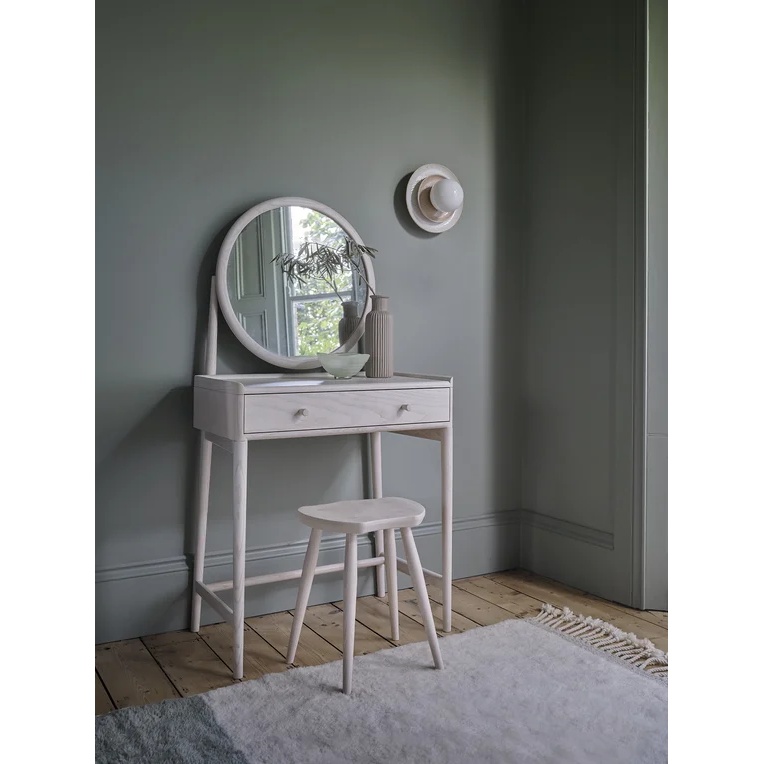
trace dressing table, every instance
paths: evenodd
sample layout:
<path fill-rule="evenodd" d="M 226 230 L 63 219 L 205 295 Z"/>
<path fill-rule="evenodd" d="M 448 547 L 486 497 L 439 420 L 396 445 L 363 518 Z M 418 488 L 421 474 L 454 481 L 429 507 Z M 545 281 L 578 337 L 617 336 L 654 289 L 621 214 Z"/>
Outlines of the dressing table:
<path fill-rule="evenodd" d="M 236 221 L 223 242 L 211 291 L 204 374 L 195 376 L 193 426 L 201 431 L 191 623 L 192 632 L 200 629 L 202 600 L 233 626 L 234 678 L 243 679 L 244 592 L 246 587 L 300 578 L 301 569 L 245 578 L 248 441 L 363 434 L 370 439 L 372 499 L 382 497 L 381 433 L 388 432 L 440 442 L 441 474 L 442 572 L 424 569 L 425 576 L 443 588 L 442 629 L 451 630 L 452 535 L 452 381 L 449 377 L 402 373 L 386 378 L 367 378 L 364 373 L 347 379 L 336 379 L 321 370 L 316 355 L 309 352 L 348 352 L 357 347 L 363 336 L 363 319 L 370 307 L 370 292 L 375 284 L 371 259 L 362 255 L 365 280 L 354 280 L 352 271 L 334 283 L 333 295 L 317 280 L 307 286 L 291 284 L 272 260 L 279 251 L 296 251 L 298 236 L 348 237 L 362 245 L 356 230 L 336 212 L 314 200 L 292 197 L 272 200 L 251 208 Z M 233 454 L 233 572 L 231 580 L 204 584 L 207 521 L 213 445 Z M 288 372 L 269 374 L 216 374 L 218 309 L 239 340 L 255 354 Z M 358 300 L 363 306 L 360 323 L 341 346 L 330 318 L 342 316 L 339 297 Z M 382 531 L 375 533 L 373 557 L 358 562 L 359 568 L 375 567 L 377 595 L 386 596 Z M 342 563 L 316 567 L 316 575 L 342 571 Z M 232 607 L 218 595 L 232 589 Z M 398 571 L 408 574 L 406 562 L 398 557 Z"/>

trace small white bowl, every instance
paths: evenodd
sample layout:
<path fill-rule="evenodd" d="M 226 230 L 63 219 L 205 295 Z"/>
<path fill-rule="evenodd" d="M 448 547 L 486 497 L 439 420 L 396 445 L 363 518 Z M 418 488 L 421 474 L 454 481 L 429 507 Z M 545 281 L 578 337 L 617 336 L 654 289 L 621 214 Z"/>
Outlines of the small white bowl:
<path fill-rule="evenodd" d="M 328 354 L 320 353 L 317 356 L 324 370 L 338 379 L 346 379 L 352 377 L 360 372 L 370 357 L 369 354 L 357 353 L 332 353 Z"/>

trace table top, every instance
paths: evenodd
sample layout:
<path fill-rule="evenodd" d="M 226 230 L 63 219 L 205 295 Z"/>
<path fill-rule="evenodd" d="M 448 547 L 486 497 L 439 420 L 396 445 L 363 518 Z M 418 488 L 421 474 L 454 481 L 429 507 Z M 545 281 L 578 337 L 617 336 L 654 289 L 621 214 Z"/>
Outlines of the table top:
<path fill-rule="evenodd" d="M 231 394 L 254 394 L 354 390 L 410 389 L 415 388 L 452 387 L 452 377 L 417 374 L 397 373 L 391 378 L 368 378 L 362 373 L 349 379 L 337 379 L 326 373 L 284 373 L 274 374 L 198 375 L 194 377 L 194 386 Z"/>

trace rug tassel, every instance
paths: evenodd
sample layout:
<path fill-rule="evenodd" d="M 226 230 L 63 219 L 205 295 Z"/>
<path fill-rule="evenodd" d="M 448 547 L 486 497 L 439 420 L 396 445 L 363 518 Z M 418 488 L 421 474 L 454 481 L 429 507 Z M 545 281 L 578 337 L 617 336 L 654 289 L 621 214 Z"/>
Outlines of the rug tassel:
<path fill-rule="evenodd" d="M 588 616 L 575 615 L 568 607 L 559 609 L 545 602 L 539 614 L 530 620 L 566 635 L 571 638 L 608 653 L 652 675 L 668 679 L 668 654 L 656 648 L 650 640 L 639 638 L 633 633 L 626 633 L 606 621 Z"/>

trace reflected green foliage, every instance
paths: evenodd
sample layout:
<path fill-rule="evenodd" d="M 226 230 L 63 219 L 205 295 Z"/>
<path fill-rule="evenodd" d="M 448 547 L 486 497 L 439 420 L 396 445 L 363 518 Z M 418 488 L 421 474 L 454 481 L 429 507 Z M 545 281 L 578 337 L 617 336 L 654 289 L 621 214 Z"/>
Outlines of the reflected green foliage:
<path fill-rule="evenodd" d="M 300 223 L 301 226 L 306 232 L 305 240 L 329 246 L 333 248 L 344 246 L 345 234 L 344 230 L 327 216 L 314 210 L 310 210 L 306 216 Z"/>
<path fill-rule="evenodd" d="M 295 302 L 294 306 L 297 329 L 297 342 L 298 354 L 302 356 L 311 356 L 320 353 L 330 353 L 338 347 L 338 326 L 343 313 L 341 303 L 335 299 L 325 299 L 305 302 Z"/>

